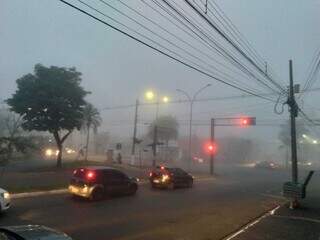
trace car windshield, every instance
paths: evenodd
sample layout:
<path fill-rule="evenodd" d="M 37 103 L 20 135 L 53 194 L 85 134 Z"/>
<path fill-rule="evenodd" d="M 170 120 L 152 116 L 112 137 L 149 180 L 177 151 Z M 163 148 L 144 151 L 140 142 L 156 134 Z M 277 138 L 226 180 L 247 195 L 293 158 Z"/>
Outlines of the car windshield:
<path fill-rule="evenodd" d="M 23 0 L 0 0 L 0 228 L 26 226 L 50 227 L 79 240 L 157 240 L 161 239 L 170 240 L 310 239 L 320 240 L 320 102 L 320 0 Z"/>

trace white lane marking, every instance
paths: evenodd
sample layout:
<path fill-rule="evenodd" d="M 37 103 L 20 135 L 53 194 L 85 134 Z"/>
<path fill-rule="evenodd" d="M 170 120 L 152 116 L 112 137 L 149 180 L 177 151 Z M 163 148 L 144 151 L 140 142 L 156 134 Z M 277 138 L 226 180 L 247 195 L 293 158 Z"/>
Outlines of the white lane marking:
<path fill-rule="evenodd" d="M 275 215 L 271 217 L 286 219 L 298 220 L 302 221 L 306 221 L 316 223 L 320 223 L 320 220 L 319 219 L 309 218 L 303 217 L 287 216 Z"/>
<path fill-rule="evenodd" d="M 225 240 L 230 240 L 236 237 L 242 233 L 243 233 L 248 230 L 248 229 L 252 227 L 268 216 L 274 215 L 274 214 L 280 207 L 280 205 L 278 205 L 278 206 L 271 210 L 270 210 L 261 216 L 255 219 L 251 222 L 247 224 L 240 229 L 234 233 L 222 239 Z"/>
<path fill-rule="evenodd" d="M 63 194 L 68 192 L 68 189 L 66 188 L 64 189 L 58 189 L 54 190 L 42 191 L 29 192 L 19 193 L 13 194 L 11 195 L 12 199 L 17 199 L 29 197 L 35 197 L 37 196 L 48 195 Z M 208 178 L 195 178 L 195 180 L 200 181 L 212 180 L 215 178 L 211 177 L 206 177 Z M 137 183 L 140 185 L 145 185 L 149 183 L 149 181 L 147 180 L 141 180 Z"/>

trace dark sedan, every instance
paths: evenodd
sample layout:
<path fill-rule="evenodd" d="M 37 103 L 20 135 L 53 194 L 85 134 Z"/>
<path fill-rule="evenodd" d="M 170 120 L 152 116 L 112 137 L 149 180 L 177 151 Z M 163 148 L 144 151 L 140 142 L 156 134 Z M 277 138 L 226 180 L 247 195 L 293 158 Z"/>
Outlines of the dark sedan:
<path fill-rule="evenodd" d="M 189 174 L 183 170 L 179 168 L 170 168 L 162 166 L 158 167 L 151 171 L 149 175 L 149 179 L 150 183 L 153 188 L 164 188 L 173 189 L 179 187 L 190 187 L 190 189 L 193 185 L 193 177 Z"/>

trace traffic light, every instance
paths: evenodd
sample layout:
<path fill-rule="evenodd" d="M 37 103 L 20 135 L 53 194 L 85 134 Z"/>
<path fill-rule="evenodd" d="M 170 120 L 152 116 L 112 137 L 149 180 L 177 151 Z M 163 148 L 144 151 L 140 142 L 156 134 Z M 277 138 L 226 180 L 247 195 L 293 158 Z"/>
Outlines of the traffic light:
<path fill-rule="evenodd" d="M 240 121 L 239 125 L 242 126 L 249 126 L 256 125 L 256 118 L 254 117 L 243 117 L 239 119 L 241 120 Z"/>
<path fill-rule="evenodd" d="M 206 142 L 204 146 L 204 149 L 207 154 L 215 154 L 217 150 L 217 145 L 214 143 L 210 141 L 208 142 Z"/>

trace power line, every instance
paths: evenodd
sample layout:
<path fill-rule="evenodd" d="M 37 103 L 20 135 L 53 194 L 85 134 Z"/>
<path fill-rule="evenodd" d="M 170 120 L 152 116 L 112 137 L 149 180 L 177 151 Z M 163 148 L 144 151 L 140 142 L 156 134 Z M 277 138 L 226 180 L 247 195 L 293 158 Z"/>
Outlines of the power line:
<path fill-rule="evenodd" d="M 205 102 L 214 101 L 233 100 L 248 98 L 251 98 L 256 96 L 250 95 L 232 95 L 234 96 L 215 97 L 199 98 L 195 99 L 195 102 Z M 135 107 L 135 104 L 128 104 L 126 105 L 122 105 L 106 107 L 100 109 L 100 111 L 109 110 L 126 109 Z M 178 104 L 189 103 L 189 100 L 174 100 L 164 104 Z M 143 102 L 138 105 L 140 106 L 150 106 L 158 104 L 156 103 L 143 103 Z M 315 89 L 311 89 L 307 90 L 307 92 L 318 91 L 320 91 L 320 88 L 313 88 Z M 277 95 L 273 93 L 270 93 L 266 94 L 262 94 L 262 96 L 273 96 Z M 275 101 L 271 102 L 269 103 L 275 103 L 273 102 Z M 158 103 L 161 104 L 163 103 Z"/>
<path fill-rule="evenodd" d="M 170 3 L 166 0 L 162 0 L 162 3 L 163 2 L 168 6 L 177 14 L 203 36 L 200 36 L 195 32 L 191 29 L 197 36 L 208 44 L 217 51 L 220 55 L 224 57 L 244 73 L 258 81 L 258 82 L 274 92 L 278 92 L 276 90 L 271 87 L 252 73 L 249 69 L 245 66 L 235 57 L 227 50 L 213 38 L 203 31 L 200 27 L 195 24 L 184 14 L 182 12 L 185 12 L 180 6 L 181 12 L 171 4 L 173 3 L 177 5 L 174 1 Z M 154 2 L 160 7 L 163 9 L 165 8 L 160 4 L 159 4 L 157 0 L 151 0 Z M 208 39 L 210 41 L 205 40 L 204 38 Z M 187 26 L 190 30 L 190 27 L 186 25 L 184 26 Z M 212 45 L 213 42 L 215 46 Z M 199 23 L 196 24 L 200 25 Z"/>
<path fill-rule="evenodd" d="M 81 0 L 76 0 L 81 3 L 87 7 L 110 19 L 120 25 L 126 28 L 142 37 L 147 39 L 148 40 L 164 49 L 171 53 L 180 57 L 180 59 L 191 62 L 193 64 L 201 70 L 203 71 L 204 70 L 208 72 L 209 72 L 213 77 L 214 73 L 207 69 L 201 66 L 194 62 L 187 59 L 179 54 L 175 52 L 174 52 L 161 44 L 160 44 L 152 39 L 144 35 L 129 27 L 115 19 L 102 12 L 97 9 L 86 3 Z M 243 87 L 242 89 L 253 92 L 253 90 L 246 88 Z M 236 86 L 236 84 L 232 84 L 235 86 Z M 218 79 L 217 77 L 216 79 Z M 226 82 L 225 80 L 224 82 Z"/>
<path fill-rule="evenodd" d="M 242 88 L 229 83 L 206 72 L 200 69 L 193 66 L 192 65 L 181 60 L 176 57 L 169 54 L 147 43 L 128 33 L 97 17 L 96 17 L 88 12 L 64 0 L 57 0 L 80 12 L 113 29 L 136 41 L 158 52 L 159 53 L 164 55 L 184 65 L 189 68 L 194 70 L 220 82 L 224 84 L 239 90 L 255 96 L 269 101 L 273 101 L 273 100 L 262 96 Z"/>
<path fill-rule="evenodd" d="M 124 16 L 140 26 L 168 43 L 192 57 L 203 63 L 213 69 L 219 73 L 228 77 L 230 82 L 233 77 L 225 73 L 220 71 L 219 69 L 212 65 L 207 63 L 207 62 L 191 53 L 178 45 L 167 39 L 163 37 L 159 34 L 139 22 L 135 19 L 129 16 L 115 7 L 103 0 L 98 0 L 102 3 L 115 11 L 123 16 Z M 126 4 L 121 1 L 118 1 L 139 15 L 150 21 L 153 21 L 136 11 L 132 8 Z M 177 37 L 177 36 L 173 34 L 166 30 L 167 29 L 161 28 L 163 29 L 168 33 L 169 33 L 174 36 Z M 200 65 L 193 63 L 199 67 L 201 67 Z M 235 81 L 231 81 L 231 82 L 236 83 Z M 160 27 L 162 26 L 158 25 L 156 26 Z M 181 38 L 179 39 L 183 41 L 183 40 Z M 193 48 L 192 44 L 190 46 Z M 186 44 L 187 42 L 184 41 Z M 209 71 L 208 69 L 205 70 Z"/>
<path fill-rule="evenodd" d="M 253 60 L 245 53 L 231 40 L 227 37 L 223 31 L 222 31 L 211 21 L 203 14 L 188 0 L 183 0 L 203 19 L 217 32 L 230 44 L 249 62 L 263 75 L 272 83 L 280 89 L 280 90 L 285 91 L 285 89 L 278 83 L 269 77 Z M 162 0 L 164 1 L 166 0 Z"/>
<path fill-rule="evenodd" d="M 214 48 L 208 43 L 203 39 L 195 32 L 188 26 L 184 24 L 181 20 L 166 9 L 164 7 L 153 1 L 154 3 L 155 4 L 163 10 L 171 17 L 183 26 L 190 30 L 192 32 L 196 35 L 203 41 L 199 41 L 199 43 L 210 50 L 217 50 Z M 172 24 L 182 31 L 190 37 L 195 40 L 199 40 L 197 38 L 185 29 L 180 26 L 171 19 L 166 16 L 158 10 L 152 6 L 147 2 L 143 0 L 140 1 L 144 3 L 144 4 L 157 13 Z M 238 75 L 238 76 L 242 74 L 242 72 L 236 72 L 231 68 L 227 66 L 227 65 L 220 62 L 215 59 L 209 54 L 207 54 L 199 50 L 200 51 L 206 56 L 217 63 L 220 66 L 227 69 L 232 72 Z M 176 37 L 178 36 L 176 35 L 175 35 Z M 195 48 L 194 45 L 193 48 Z"/>
<path fill-rule="evenodd" d="M 260 60 L 261 63 L 265 63 L 266 62 L 252 46 L 248 40 L 244 37 L 237 27 L 231 20 L 218 4 L 213 0 L 213 4 L 212 5 L 211 1 L 208 2 L 211 7 L 216 11 L 221 18 L 225 20 L 226 23 L 235 34 L 236 35 L 238 35 L 239 39 L 241 39 L 246 46 L 247 44 L 248 49 L 251 49 L 252 53 L 256 56 L 256 58 Z M 211 10 L 212 9 L 208 8 L 209 12 L 211 12 Z M 213 6 L 214 3 L 215 6 Z"/>

